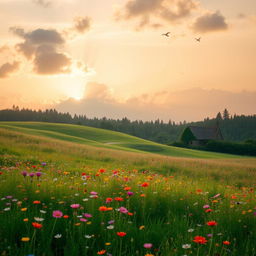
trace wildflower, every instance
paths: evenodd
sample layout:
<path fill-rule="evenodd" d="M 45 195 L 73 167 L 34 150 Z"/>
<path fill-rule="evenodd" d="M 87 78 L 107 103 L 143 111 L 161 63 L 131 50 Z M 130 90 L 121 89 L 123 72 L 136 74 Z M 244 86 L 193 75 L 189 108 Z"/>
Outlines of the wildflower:
<path fill-rule="evenodd" d="M 119 212 L 126 214 L 128 213 L 128 210 L 124 207 L 120 207 L 119 210 Z"/>
<path fill-rule="evenodd" d="M 223 241 L 223 244 L 225 245 L 229 245 L 232 244 L 228 241 Z"/>
<path fill-rule="evenodd" d="M 92 215 L 88 213 L 84 213 L 84 215 L 83 213 L 84 217 L 88 218 L 92 218 Z"/>
<path fill-rule="evenodd" d="M 55 218 L 61 218 L 63 215 L 64 214 L 60 211 L 59 210 L 55 210 L 55 212 L 54 210 L 52 216 Z"/>
<path fill-rule="evenodd" d="M 145 229 L 145 225 L 144 227 L 143 225 L 139 227 L 139 230 L 141 230 Z"/>
<path fill-rule="evenodd" d="M 27 175 L 28 177 L 28 172 L 26 171 L 22 171 L 21 173 L 24 177 L 24 179 Z"/>
<path fill-rule="evenodd" d="M 154 245 L 151 243 L 146 243 L 142 246 L 144 246 L 144 248 L 149 249 Z"/>
<path fill-rule="evenodd" d="M 107 229 L 111 230 L 114 229 L 114 225 L 111 225 L 107 226 Z"/>
<path fill-rule="evenodd" d="M 21 211 L 27 211 L 27 208 L 22 208 Z"/>
<path fill-rule="evenodd" d="M 97 195 L 98 193 L 94 191 L 91 191 L 90 194 L 93 195 Z"/>
<path fill-rule="evenodd" d="M 124 187 L 124 190 L 127 191 L 131 190 L 131 187 Z"/>
<path fill-rule="evenodd" d="M 205 212 L 208 213 L 214 211 L 211 209 L 206 209 Z"/>
<path fill-rule="evenodd" d="M 83 222 L 87 222 L 88 220 L 84 218 L 80 218 L 80 221 Z"/>
<path fill-rule="evenodd" d="M 23 220 L 24 222 L 28 222 L 28 218 L 24 218 Z"/>
<path fill-rule="evenodd" d="M 42 172 L 36 172 L 36 176 L 39 177 L 42 175 Z"/>
<path fill-rule="evenodd" d="M 101 173 L 103 173 L 107 170 L 103 169 L 100 169 L 99 172 Z"/>
<path fill-rule="evenodd" d="M 29 173 L 29 175 L 32 179 L 35 175 L 35 173 Z"/>
<path fill-rule="evenodd" d="M 191 244 L 183 244 L 182 247 L 184 249 L 190 249 L 191 248 Z"/>
<path fill-rule="evenodd" d="M 207 224 L 209 226 L 216 226 L 217 224 L 217 222 L 215 221 L 208 221 Z"/>
<path fill-rule="evenodd" d="M 155 256 L 152 254 L 147 254 L 149 253 L 145 254 L 145 256 Z"/>
<path fill-rule="evenodd" d="M 200 236 L 195 236 L 193 242 L 200 244 L 206 244 L 207 242 L 208 241 L 204 238 L 206 237 Z"/>
<path fill-rule="evenodd" d="M 112 244 L 108 242 L 104 244 L 106 245 L 107 246 L 111 245 Z"/>
<path fill-rule="evenodd" d="M 68 219 L 70 217 L 68 215 L 64 215 L 63 217 L 64 219 Z"/>
<path fill-rule="evenodd" d="M 35 222 L 33 222 L 32 225 L 33 227 L 38 229 L 42 228 L 42 224 Z"/>
<path fill-rule="evenodd" d="M 76 209 L 80 207 L 80 204 L 71 204 L 70 207 L 74 209 Z"/>
<path fill-rule="evenodd" d="M 44 221 L 44 218 L 36 217 L 34 217 L 35 221 L 40 222 Z"/>
<path fill-rule="evenodd" d="M 26 242 L 30 241 L 30 238 L 28 237 L 22 237 L 21 240 L 22 242 Z"/>
<path fill-rule="evenodd" d="M 147 182 L 145 182 L 141 184 L 141 187 L 148 187 L 149 185 L 149 183 Z"/>
<path fill-rule="evenodd" d="M 211 207 L 208 205 L 204 205 L 203 207 L 204 209 L 209 208 Z"/>
<path fill-rule="evenodd" d="M 108 224 L 111 224 L 109 225 L 114 224 L 115 221 L 114 220 L 110 220 L 109 222 L 108 220 Z"/>
<path fill-rule="evenodd" d="M 99 209 L 99 211 L 109 211 L 113 209 L 114 208 L 104 206 L 100 206 Z"/>
<path fill-rule="evenodd" d="M 134 193 L 132 191 L 128 191 L 127 194 L 128 196 L 132 196 Z"/>
<path fill-rule="evenodd" d="M 58 239 L 62 237 L 62 235 L 61 234 L 57 234 L 53 237 L 57 239 Z"/>
<path fill-rule="evenodd" d="M 117 232 L 116 234 L 121 237 L 127 236 L 125 235 L 128 233 L 125 232 Z"/>
<path fill-rule="evenodd" d="M 5 208 L 4 207 L 4 211 L 10 211 L 11 208 L 9 207 Z"/>
<path fill-rule="evenodd" d="M 189 233 L 194 232 L 194 229 L 188 229 L 188 231 Z"/>
<path fill-rule="evenodd" d="M 41 164 L 42 166 L 46 166 L 46 162 L 42 162 Z"/>
<path fill-rule="evenodd" d="M 121 197 L 115 197 L 114 200 L 117 201 L 123 201 L 125 200 Z"/>
<path fill-rule="evenodd" d="M 109 203 L 113 201 L 113 199 L 111 198 L 106 198 L 106 203 Z"/>
<path fill-rule="evenodd" d="M 33 204 L 41 204 L 41 201 L 37 200 L 33 201 Z"/>
<path fill-rule="evenodd" d="M 85 238 L 89 239 L 93 237 L 94 236 L 86 235 L 85 234 Z"/>
<path fill-rule="evenodd" d="M 106 250 L 102 250 L 97 252 L 98 255 L 102 255 L 106 253 Z"/>

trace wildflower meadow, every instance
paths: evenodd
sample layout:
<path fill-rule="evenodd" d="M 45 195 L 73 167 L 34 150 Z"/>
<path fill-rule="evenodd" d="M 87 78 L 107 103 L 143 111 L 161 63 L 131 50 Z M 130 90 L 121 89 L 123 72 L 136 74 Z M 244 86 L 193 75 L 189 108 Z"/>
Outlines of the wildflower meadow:
<path fill-rule="evenodd" d="M 197 160 L 182 158 L 180 159 L 150 154 L 146 155 L 136 153 L 112 151 L 57 141 L 39 137 L 30 137 L 14 132 L 4 130 L 5 136 L 1 137 L 0 206 L 0 255 L 21 256 L 70 256 L 87 255 L 130 256 L 134 255 L 147 256 L 198 255 L 202 256 L 211 255 L 215 256 L 234 255 L 239 256 L 255 256 L 256 227 L 255 172 L 254 159 L 218 160 Z M 55 151 L 49 153 L 49 147 Z"/>

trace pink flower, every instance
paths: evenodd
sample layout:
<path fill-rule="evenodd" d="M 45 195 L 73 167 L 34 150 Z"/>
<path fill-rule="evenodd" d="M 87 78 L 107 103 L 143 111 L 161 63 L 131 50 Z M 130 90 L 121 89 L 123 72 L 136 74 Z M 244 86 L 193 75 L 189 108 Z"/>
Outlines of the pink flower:
<path fill-rule="evenodd" d="M 129 212 L 125 207 L 120 207 L 119 210 L 119 212 L 126 214 Z"/>
<path fill-rule="evenodd" d="M 208 205 L 204 205 L 203 207 L 204 209 L 209 208 L 211 207 Z"/>
<path fill-rule="evenodd" d="M 222 194 L 219 193 L 214 196 L 211 198 L 216 198 L 220 196 Z"/>
<path fill-rule="evenodd" d="M 55 210 L 55 212 L 54 210 L 52 216 L 55 218 L 61 218 L 63 215 L 64 214 L 60 211 L 59 210 Z"/>
<path fill-rule="evenodd" d="M 92 215 L 88 213 L 84 213 L 84 215 L 83 213 L 84 217 L 88 218 L 92 218 Z"/>
<path fill-rule="evenodd" d="M 80 204 L 71 204 L 70 207 L 74 209 L 76 209 L 80 207 Z"/>
<path fill-rule="evenodd" d="M 87 222 L 88 220 L 84 218 L 80 218 L 80 221 L 83 222 Z"/>
<path fill-rule="evenodd" d="M 90 194 L 93 195 L 97 195 L 98 193 L 94 191 L 91 191 Z"/>
<path fill-rule="evenodd" d="M 128 191 L 127 194 L 128 196 L 132 196 L 134 193 L 132 191 Z"/>
<path fill-rule="evenodd" d="M 154 245 L 150 243 L 145 243 L 144 246 L 144 248 L 149 249 Z"/>

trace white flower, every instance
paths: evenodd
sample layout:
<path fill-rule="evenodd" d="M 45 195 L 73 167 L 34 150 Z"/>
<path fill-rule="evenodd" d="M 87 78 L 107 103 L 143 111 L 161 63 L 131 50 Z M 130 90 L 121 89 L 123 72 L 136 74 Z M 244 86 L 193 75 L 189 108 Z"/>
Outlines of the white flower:
<path fill-rule="evenodd" d="M 107 229 L 111 230 L 114 229 L 114 225 L 111 225 L 107 226 Z"/>
<path fill-rule="evenodd" d="M 184 249 L 190 249 L 191 248 L 191 244 L 183 244 L 182 247 Z"/>
<path fill-rule="evenodd" d="M 8 207 L 3 210 L 5 211 L 10 211 L 10 209 L 12 208 Z"/>
<path fill-rule="evenodd" d="M 57 239 L 58 239 L 62 237 L 62 234 L 57 234 L 53 237 Z"/>
<path fill-rule="evenodd" d="M 41 210 L 40 209 L 40 213 L 45 214 L 46 212 L 47 211 Z"/>
<path fill-rule="evenodd" d="M 85 198 L 81 200 L 85 201 L 83 202 L 90 200 L 87 198 Z"/>
<path fill-rule="evenodd" d="M 82 176 L 81 179 L 85 181 L 86 179 L 87 181 L 87 177 L 86 176 Z"/>
<path fill-rule="evenodd" d="M 44 218 L 36 217 L 34 217 L 35 221 L 40 222 L 44 221 Z"/>
<path fill-rule="evenodd" d="M 188 232 L 194 232 L 194 229 L 188 229 Z"/>
<path fill-rule="evenodd" d="M 93 237 L 89 235 L 85 235 L 85 238 L 89 239 Z"/>

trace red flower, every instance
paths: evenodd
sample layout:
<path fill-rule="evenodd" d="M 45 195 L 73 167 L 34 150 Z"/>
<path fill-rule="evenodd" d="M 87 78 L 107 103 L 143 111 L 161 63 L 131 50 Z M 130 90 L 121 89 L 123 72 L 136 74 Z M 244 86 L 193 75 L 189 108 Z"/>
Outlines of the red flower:
<path fill-rule="evenodd" d="M 114 200 L 117 201 L 123 201 L 125 200 L 121 197 L 115 197 Z"/>
<path fill-rule="evenodd" d="M 100 169 L 99 171 L 100 173 L 104 173 L 105 171 L 105 169 Z"/>
<path fill-rule="evenodd" d="M 32 204 L 40 204 L 42 203 L 38 200 L 36 200 L 32 202 L 34 203 Z"/>
<path fill-rule="evenodd" d="M 32 225 L 33 227 L 38 229 L 42 228 L 42 224 L 35 222 L 33 222 Z"/>
<path fill-rule="evenodd" d="M 84 172 L 80 175 L 85 176 L 87 174 Z"/>
<path fill-rule="evenodd" d="M 109 203 L 113 201 L 113 199 L 111 198 L 106 198 L 106 203 Z"/>
<path fill-rule="evenodd" d="M 67 215 L 63 215 L 64 220 L 65 219 L 68 219 L 70 217 Z"/>
<path fill-rule="evenodd" d="M 148 187 L 149 185 L 149 183 L 147 182 L 145 182 L 141 184 L 141 187 Z"/>
<path fill-rule="evenodd" d="M 106 250 L 102 250 L 96 253 L 99 255 L 102 255 L 106 253 Z"/>
<path fill-rule="evenodd" d="M 206 209 L 205 211 L 206 213 L 214 211 L 211 209 Z"/>
<path fill-rule="evenodd" d="M 117 232 L 117 235 L 121 237 L 127 236 L 125 235 L 128 233 L 125 232 Z"/>
<path fill-rule="evenodd" d="M 206 238 L 201 236 L 195 236 L 193 242 L 200 244 L 206 244 L 207 242 Z"/>
<path fill-rule="evenodd" d="M 208 221 L 207 224 L 209 226 L 216 226 L 217 224 L 217 222 L 215 221 Z"/>
<path fill-rule="evenodd" d="M 228 241 L 223 241 L 223 244 L 225 245 L 229 245 L 232 244 Z"/>

